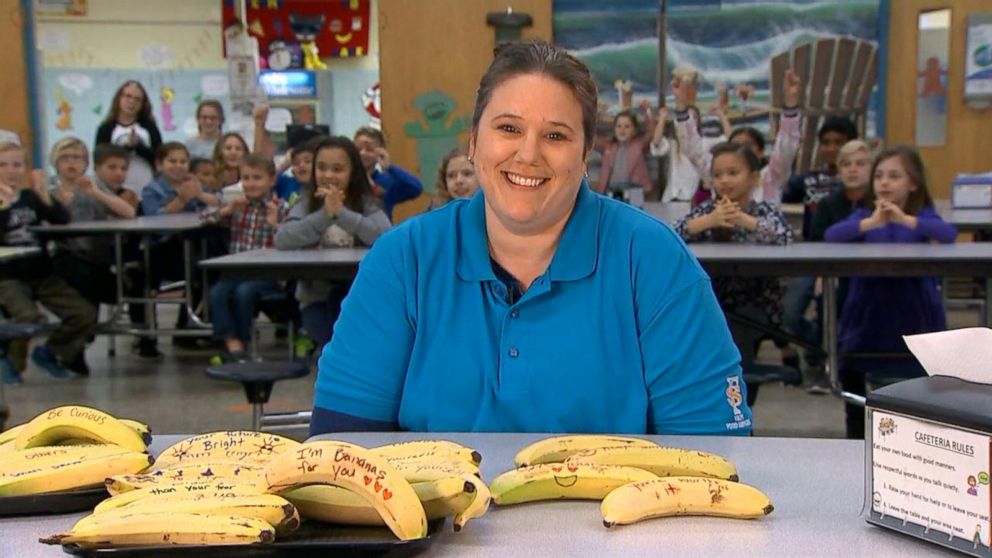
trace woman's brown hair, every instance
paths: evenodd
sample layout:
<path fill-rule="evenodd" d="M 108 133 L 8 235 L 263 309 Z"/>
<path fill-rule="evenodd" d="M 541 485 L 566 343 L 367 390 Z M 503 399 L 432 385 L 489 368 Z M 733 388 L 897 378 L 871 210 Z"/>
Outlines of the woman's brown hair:
<path fill-rule="evenodd" d="M 113 98 L 105 122 L 118 122 L 120 100 L 126 87 L 130 85 L 134 85 L 141 91 L 143 98 L 142 105 L 138 112 L 137 120 L 147 122 L 154 121 L 151 103 L 147 91 L 140 82 L 133 80 L 127 80 L 118 89 Z"/>

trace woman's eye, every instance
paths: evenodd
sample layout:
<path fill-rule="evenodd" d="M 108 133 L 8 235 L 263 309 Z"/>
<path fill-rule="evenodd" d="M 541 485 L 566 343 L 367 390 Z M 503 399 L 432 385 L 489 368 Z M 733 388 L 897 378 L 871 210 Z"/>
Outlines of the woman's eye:
<path fill-rule="evenodd" d="M 548 138 L 554 141 L 561 141 L 567 139 L 565 135 L 560 132 L 552 132 L 548 134 Z"/>
<path fill-rule="evenodd" d="M 513 133 L 517 131 L 516 127 L 510 124 L 502 124 L 497 127 L 502 131 L 510 133 Z"/>

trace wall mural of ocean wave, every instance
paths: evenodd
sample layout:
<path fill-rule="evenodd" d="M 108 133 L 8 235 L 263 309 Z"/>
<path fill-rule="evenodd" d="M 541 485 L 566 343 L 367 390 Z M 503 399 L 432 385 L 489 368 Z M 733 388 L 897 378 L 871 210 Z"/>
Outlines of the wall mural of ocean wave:
<path fill-rule="evenodd" d="M 686 68 L 699 72 L 698 101 L 703 108 L 715 102 L 717 86 L 751 85 L 756 89 L 748 101 L 748 110 L 761 113 L 768 103 L 769 61 L 775 55 L 824 38 L 843 37 L 878 43 L 879 0 L 785 0 L 773 1 L 751 0 L 668 0 L 665 73 L 664 82 L 669 82 L 672 70 Z M 635 106 L 641 98 L 656 103 L 658 88 L 657 0 L 555 0 L 553 21 L 555 42 L 573 52 L 590 67 L 600 87 L 601 99 L 614 108 L 621 103 L 614 83 L 618 80 L 630 81 Z M 868 120 L 869 134 L 874 130 L 872 110 L 879 104 L 873 97 Z"/>

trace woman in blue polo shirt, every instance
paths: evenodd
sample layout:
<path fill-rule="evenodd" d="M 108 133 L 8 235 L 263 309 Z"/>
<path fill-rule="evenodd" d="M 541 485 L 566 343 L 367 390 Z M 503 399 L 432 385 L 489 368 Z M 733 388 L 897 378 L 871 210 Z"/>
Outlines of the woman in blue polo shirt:
<path fill-rule="evenodd" d="M 501 48 L 479 85 L 469 152 L 480 179 L 481 190 L 468 200 L 459 200 L 407 222 L 382 236 L 365 258 L 328 344 L 320 358 L 311 433 L 350 430 L 597 432 L 717 434 L 748 434 L 752 428 L 737 353 L 707 277 L 680 239 L 669 228 L 641 211 L 591 192 L 584 176 L 596 124 L 597 91 L 588 69 L 574 57 L 546 43 L 524 43 Z"/>

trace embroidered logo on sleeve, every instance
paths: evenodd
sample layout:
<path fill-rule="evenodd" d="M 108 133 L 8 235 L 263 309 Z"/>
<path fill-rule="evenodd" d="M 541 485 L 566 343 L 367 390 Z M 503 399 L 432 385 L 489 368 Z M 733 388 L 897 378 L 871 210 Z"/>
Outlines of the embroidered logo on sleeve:
<path fill-rule="evenodd" d="M 735 375 L 727 378 L 727 386 L 725 392 L 726 396 L 726 400 L 732 411 L 733 415 L 733 422 L 726 423 L 727 430 L 735 430 L 751 426 L 751 420 L 745 416 L 741 409 L 744 399 L 742 392 L 739 375 Z"/>

